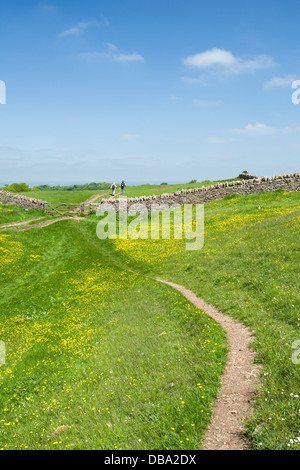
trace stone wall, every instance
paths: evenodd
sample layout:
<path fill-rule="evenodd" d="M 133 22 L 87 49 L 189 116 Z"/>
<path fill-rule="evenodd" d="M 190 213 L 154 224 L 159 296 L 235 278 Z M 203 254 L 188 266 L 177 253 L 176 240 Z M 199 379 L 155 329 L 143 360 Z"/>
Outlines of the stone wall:
<path fill-rule="evenodd" d="M 136 198 L 127 198 L 127 210 L 134 204 L 142 204 L 149 211 L 152 205 L 157 204 L 161 205 L 166 204 L 170 205 L 175 204 L 200 204 L 224 198 L 226 196 L 231 194 L 248 195 L 263 192 L 273 192 L 280 189 L 286 191 L 300 191 L 300 172 L 291 174 L 269 177 L 259 177 L 254 179 L 221 183 L 206 187 L 202 187 L 178 191 L 176 192 L 150 196 L 143 196 Z M 112 205 L 117 212 L 119 209 L 119 199 L 104 201 L 99 206 L 99 210 L 107 209 L 108 205 Z"/>
<path fill-rule="evenodd" d="M 30 208 L 42 210 L 44 209 L 44 202 L 40 200 L 13 193 L 6 191 L 0 190 L 0 203 L 5 204 L 12 205 L 25 208 Z"/>
<path fill-rule="evenodd" d="M 206 187 L 202 187 L 178 191 L 176 192 L 150 196 L 143 196 L 136 198 L 127 198 L 127 210 L 134 204 L 141 204 L 149 210 L 153 204 L 168 204 L 169 206 L 173 204 L 200 204 L 223 198 L 230 194 L 248 195 L 261 192 L 273 192 L 279 189 L 287 191 L 300 191 L 300 172 L 270 177 L 259 177 L 251 179 L 221 183 Z M 32 208 L 42 210 L 44 209 L 44 201 L 5 191 L 0 191 L 0 203 L 5 204 L 13 205 L 26 208 Z M 119 198 L 112 200 L 104 200 L 104 202 L 98 205 L 99 209 L 105 204 L 106 211 L 108 204 L 116 210 L 119 211 Z"/>

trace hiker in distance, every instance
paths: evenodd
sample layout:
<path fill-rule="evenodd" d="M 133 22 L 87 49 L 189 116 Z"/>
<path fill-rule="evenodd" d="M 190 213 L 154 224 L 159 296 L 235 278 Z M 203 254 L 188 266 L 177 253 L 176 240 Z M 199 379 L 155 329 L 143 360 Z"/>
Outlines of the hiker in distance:
<path fill-rule="evenodd" d="M 115 194 L 115 190 L 117 187 L 116 183 L 112 183 L 111 187 L 112 191 L 112 195 L 114 196 Z"/>
<path fill-rule="evenodd" d="M 124 190 L 126 185 L 123 179 L 121 183 L 122 195 L 124 192 Z"/>

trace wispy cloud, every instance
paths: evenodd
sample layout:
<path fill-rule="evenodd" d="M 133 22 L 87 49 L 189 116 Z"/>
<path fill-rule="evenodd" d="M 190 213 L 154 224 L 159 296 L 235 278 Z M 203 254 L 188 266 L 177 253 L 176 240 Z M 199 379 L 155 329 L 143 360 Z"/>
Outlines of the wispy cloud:
<path fill-rule="evenodd" d="M 88 29 L 92 27 L 98 27 L 102 25 L 104 25 L 107 27 L 110 25 L 109 20 L 103 15 L 102 14 L 100 20 L 95 20 L 84 22 L 79 22 L 75 25 L 63 31 L 59 34 L 59 37 L 63 37 L 74 36 L 82 35 Z"/>
<path fill-rule="evenodd" d="M 229 74 L 237 74 L 255 72 L 256 70 L 269 68 L 275 65 L 274 60 L 269 55 L 260 55 L 253 57 L 255 58 L 245 60 L 235 56 L 229 51 L 222 49 L 214 48 L 191 56 L 189 56 L 183 59 L 183 64 L 189 68 L 205 70 L 211 70 L 218 73 Z"/>
<path fill-rule="evenodd" d="M 253 124 L 249 124 L 242 128 L 238 128 L 230 129 L 229 131 L 234 133 L 237 134 L 249 136 L 261 136 L 272 135 L 280 133 L 287 134 L 293 132 L 293 130 L 289 127 L 281 128 L 277 128 L 263 124 L 264 123 L 258 123 L 254 125 Z"/>
<path fill-rule="evenodd" d="M 274 77 L 268 81 L 264 83 L 263 87 L 265 88 L 263 89 L 271 89 L 281 87 L 281 88 L 286 87 L 291 87 L 293 80 L 294 82 L 294 77 L 290 76 L 285 76 L 287 77 Z"/>
<path fill-rule="evenodd" d="M 116 62 L 141 62 L 145 60 L 140 54 L 136 53 L 130 53 L 132 54 L 125 53 L 121 53 L 117 47 L 111 43 L 107 43 L 107 50 L 104 52 L 100 52 L 82 53 L 78 55 L 79 58 L 87 61 L 88 62 L 93 62 L 97 61 L 106 60 Z"/>
<path fill-rule="evenodd" d="M 95 25 L 95 22 L 79 22 L 74 26 L 70 28 L 65 30 L 59 34 L 59 37 L 65 37 L 70 36 L 79 35 L 83 34 L 86 30 L 87 29 L 92 26 Z"/>

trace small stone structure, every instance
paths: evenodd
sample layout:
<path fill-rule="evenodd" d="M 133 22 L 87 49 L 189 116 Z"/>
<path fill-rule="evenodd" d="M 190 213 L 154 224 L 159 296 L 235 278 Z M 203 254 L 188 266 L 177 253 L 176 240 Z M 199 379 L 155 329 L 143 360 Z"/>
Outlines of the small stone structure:
<path fill-rule="evenodd" d="M 152 204 L 166 204 L 170 205 L 177 204 L 181 205 L 186 204 L 201 204 L 216 200 L 221 199 L 230 194 L 248 195 L 263 192 L 273 192 L 280 189 L 288 192 L 293 191 L 300 191 L 300 172 L 269 177 L 258 177 L 250 179 L 220 183 L 211 186 L 195 188 L 157 195 L 149 196 L 143 196 L 135 198 L 127 198 L 127 210 L 134 204 L 141 204 L 149 210 Z M 44 210 L 46 206 L 44 201 L 5 191 L 0 191 L 0 203 L 13 205 L 26 208 L 30 208 Z M 104 204 L 107 211 L 108 204 L 117 211 L 119 210 L 119 199 L 106 200 L 96 206 L 100 209 Z"/>

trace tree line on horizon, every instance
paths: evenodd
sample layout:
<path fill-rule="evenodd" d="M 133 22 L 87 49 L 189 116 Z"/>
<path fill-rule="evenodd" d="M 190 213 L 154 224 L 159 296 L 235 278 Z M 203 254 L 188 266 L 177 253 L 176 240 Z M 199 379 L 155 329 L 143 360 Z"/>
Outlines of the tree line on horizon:
<path fill-rule="evenodd" d="M 91 182 L 93 183 L 80 184 L 68 185 L 64 186 L 59 185 L 51 186 L 47 184 L 43 185 L 39 185 L 31 187 L 26 183 L 13 183 L 9 185 L 7 183 L 4 187 L 0 189 L 3 190 L 15 193 L 29 192 L 34 191 L 71 191 L 94 190 L 106 190 L 110 189 L 111 184 L 103 182 L 101 183 Z"/>

